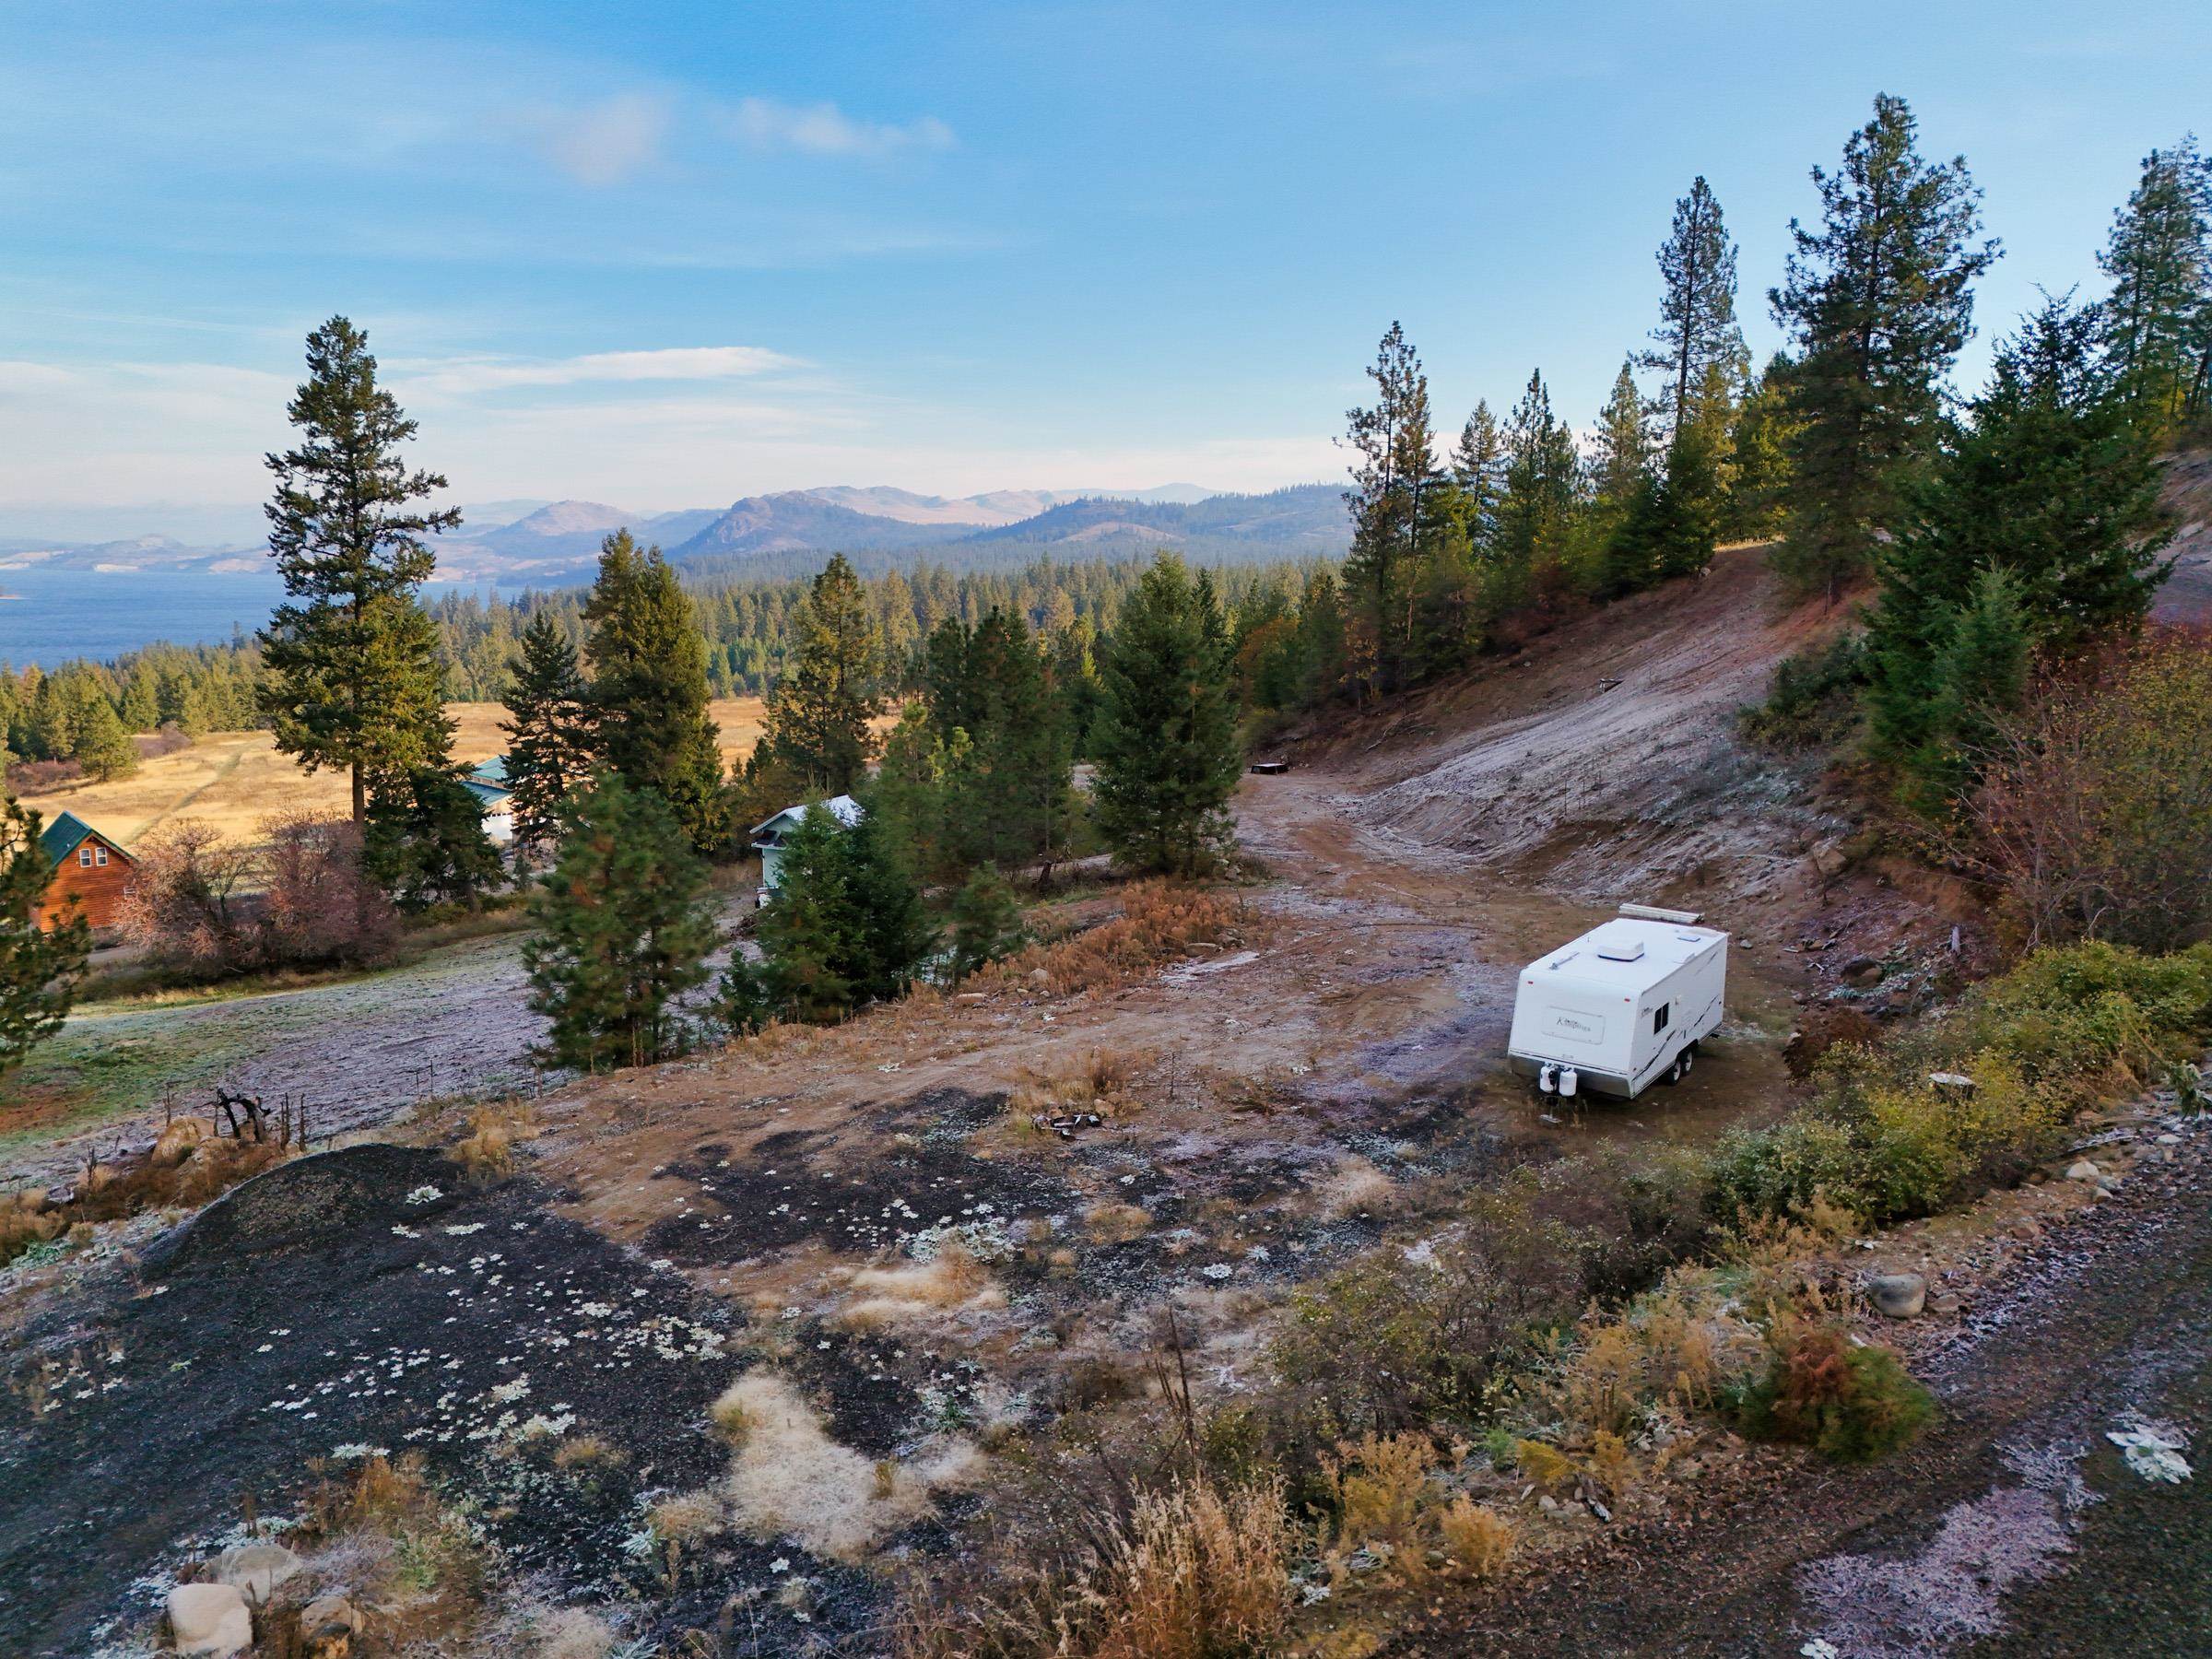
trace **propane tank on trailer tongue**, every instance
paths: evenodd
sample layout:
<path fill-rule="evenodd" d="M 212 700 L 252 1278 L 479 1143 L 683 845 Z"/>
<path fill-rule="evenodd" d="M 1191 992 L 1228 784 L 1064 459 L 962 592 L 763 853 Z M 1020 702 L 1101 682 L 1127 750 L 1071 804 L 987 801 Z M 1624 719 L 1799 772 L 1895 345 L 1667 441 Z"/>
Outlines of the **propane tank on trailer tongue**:
<path fill-rule="evenodd" d="M 1561 1098 L 1571 1098 L 1578 1092 L 1579 1077 L 1577 1071 L 1572 1067 L 1560 1070 L 1557 1079 L 1557 1091 Z"/>

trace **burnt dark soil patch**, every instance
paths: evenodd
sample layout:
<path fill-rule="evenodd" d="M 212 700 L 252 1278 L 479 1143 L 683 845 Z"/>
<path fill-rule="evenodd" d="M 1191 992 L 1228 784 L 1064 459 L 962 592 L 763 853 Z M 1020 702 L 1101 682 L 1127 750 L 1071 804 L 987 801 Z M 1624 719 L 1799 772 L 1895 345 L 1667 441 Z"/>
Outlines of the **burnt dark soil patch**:
<path fill-rule="evenodd" d="M 700 1486 L 724 1467 L 724 1452 L 704 1429 L 704 1408 L 735 1370 L 729 1312 L 697 1296 L 678 1275 L 643 1266 L 593 1231 L 546 1213 L 533 1182 L 468 1193 L 449 1163 L 429 1152 L 365 1146 L 288 1165 L 238 1189 L 161 1250 L 137 1293 L 119 1271 L 88 1282 L 76 1305 L 46 1310 L 6 1359 L 18 1398 L 36 1408 L 0 1442 L 0 1623 L 15 1653 L 80 1653 L 133 1578 L 152 1569 L 178 1539 L 236 1521 L 247 1494 L 269 1515 L 307 1480 L 306 1462 L 352 1445 L 422 1451 L 436 1476 L 486 1498 L 494 1536 L 512 1561 L 575 1583 L 620 1580 L 633 1561 L 621 1552 L 641 1492 Z M 562 1477 L 534 1481 L 517 1440 L 594 1433 L 629 1453 L 620 1477 L 588 1485 Z"/>
<path fill-rule="evenodd" d="M 917 1098 L 898 1112 L 842 1134 L 779 1131 L 742 1155 L 713 1143 L 667 1165 L 662 1175 L 698 1189 L 672 1196 L 674 1213 L 653 1223 L 644 1235 L 647 1252 L 688 1265 L 724 1265 L 811 1241 L 862 1254 L 902 1250 L 915 1236 L 942 1227 L 1009 1226 L 1065 1209 L 1077 1196 L 1063 1178 L 1021 1160 L 981 1159 L 966 1149 L 966 1136 L 999 1113 L 992 1099 L 947 1090 Z"/>

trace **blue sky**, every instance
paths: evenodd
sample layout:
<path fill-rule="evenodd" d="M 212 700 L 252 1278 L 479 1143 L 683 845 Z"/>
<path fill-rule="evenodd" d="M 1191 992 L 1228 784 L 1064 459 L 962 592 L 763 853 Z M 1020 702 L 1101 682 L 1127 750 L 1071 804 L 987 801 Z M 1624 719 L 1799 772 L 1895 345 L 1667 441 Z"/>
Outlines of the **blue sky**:
<path fill-rule="evenodd" d="M 258 500 L 307 328 L 335 310 L 360 321 L 460 500 L 582 495 L 640 509 L 716 504 L 754 490 L 860 482 L 958 494 L 1000 487 L 1135 487 L 1178 479 L 1245 489 L 1339 475 L 1332 442 L 1382 329 L 1400 317 L 1427 359 L 1441 416 L 1454 424 L 1479 394 L 1502 407 L 1540 363 L 1565 413 L 1586 423 L 1656 307 L 1653 252 L 1691 175 L 1707 175 L 1742 246 L 1743 312 L 1756 350 L 1778 343 L 1762 295 L 1780 274 L 1789 217 L 1815 211 L 1807 168 L 1832 160 L 1879 88 L 1912 100 L 1929 152 L 1967 154 L 2007 253 L 1983 286 L 1969 379 L 2038 286 L 2098 288 L 2093 255 L 2145 150 L 2207 119 L 2212 8 L 2199 5 L 1164 6 L 238 4 L 64 4 L 0 12 L 0 530 L 38 531 L 86 506 L 123 512 Z"/>

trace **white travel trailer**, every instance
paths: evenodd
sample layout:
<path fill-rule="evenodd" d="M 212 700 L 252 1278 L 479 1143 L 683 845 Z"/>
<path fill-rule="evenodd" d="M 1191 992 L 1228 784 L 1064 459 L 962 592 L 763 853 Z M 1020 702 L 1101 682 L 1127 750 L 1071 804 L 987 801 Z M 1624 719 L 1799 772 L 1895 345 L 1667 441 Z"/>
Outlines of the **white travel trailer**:
<path fill-rule="evenodd" d="M 1531 964 L 1521 973 L 1509 1043 L 1509 1063 L 1517 1074 L 1535 1078 L 1543 1091 L 1571 1098 L 1583 1091 L 1630 1100 L 1655 1080 L 1677 1082 L 1691 1068 L 1699 1043 L 1719 1028 L 1723 1016 L 1728 935 L 1699 924 L 1697 913 L 1623 904 L 1620 914 Z"/>

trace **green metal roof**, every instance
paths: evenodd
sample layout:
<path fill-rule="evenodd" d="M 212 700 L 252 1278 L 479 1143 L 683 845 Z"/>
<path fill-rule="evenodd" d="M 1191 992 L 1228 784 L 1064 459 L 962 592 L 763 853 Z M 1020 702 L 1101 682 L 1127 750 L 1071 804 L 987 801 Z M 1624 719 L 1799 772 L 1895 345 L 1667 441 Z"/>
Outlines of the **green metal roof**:
<path fill-rule="evenodd" d="M 58 866 L 88 838 L 96 833 L 90 826 L 71 812 L 64 810 L 41 832 L 40 842 L 51 866 Z"/>

